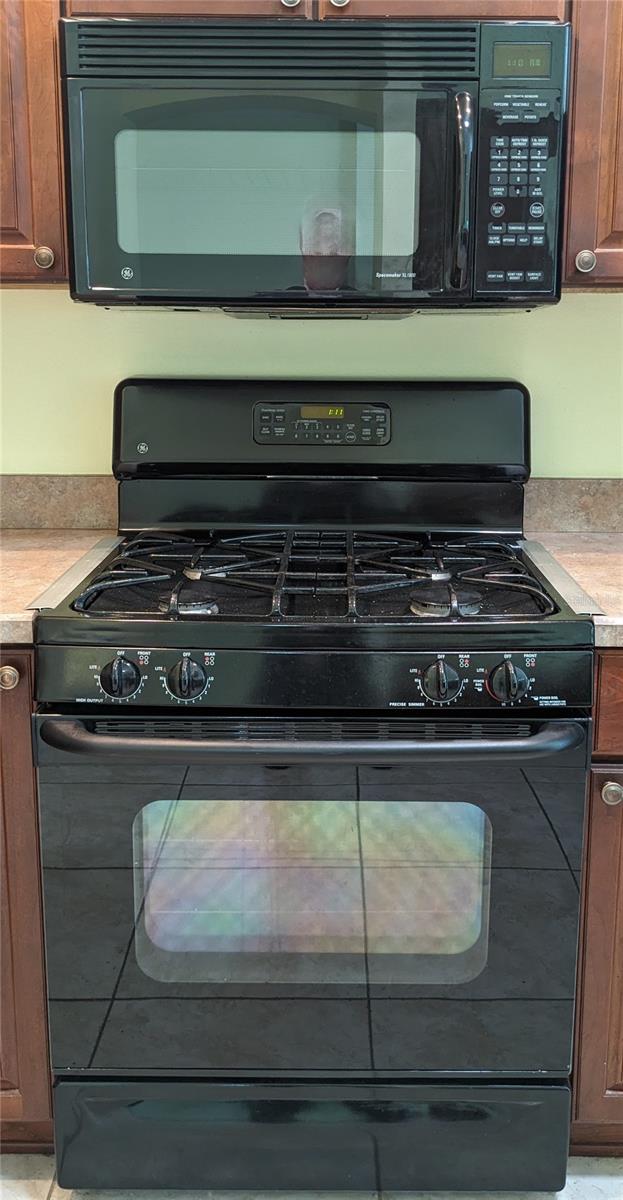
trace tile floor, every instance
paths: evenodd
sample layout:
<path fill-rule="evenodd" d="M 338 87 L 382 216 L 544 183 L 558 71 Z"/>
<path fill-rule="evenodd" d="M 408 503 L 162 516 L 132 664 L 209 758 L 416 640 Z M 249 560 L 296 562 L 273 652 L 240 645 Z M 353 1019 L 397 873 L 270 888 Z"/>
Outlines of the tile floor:
<path fill-rule="evenodd" d="M 0 1193 L 3 1200 L 80 1200 L 84 1196 L 85 1200 L 110 1200 L 111 1192 L 69 1192 L 57 1186 L 54 1177 L 54 1160 L 50 1155 L 3 1155 L 0 1165 Z M 623 1159 L 572 1158 L 570 1164 L 567 1184 L 564 1191 L 556 1194 L 560 1200 L 623 1200 Z M 343 1193 L 338 1196 L 322 1193 L 275 1194 L 274 1198 L 269 1193 L 155 1192 L 151 1194 L 153 1200 L 263 1200 L 346 1200 L 347 1195 L 354 1200 L 409 1200 L 405 1192 L 395 1196 L 385 1192 L 381 1198 L 375 1193 Z M 553 1193 L 499 1193 L 484 1194 L 461 1193 L 462 1200 L 511 1200 L 552 1200 Z M 148 1192 L 115 1193 L 115 1200 L 150 1200 Z M 413 1200 L 447 1200 L 449 1194 L 435 1193 L 413 1193 Z M 453 1192 L 454 1199 L 458 1200 L 458 1194 Z"/>

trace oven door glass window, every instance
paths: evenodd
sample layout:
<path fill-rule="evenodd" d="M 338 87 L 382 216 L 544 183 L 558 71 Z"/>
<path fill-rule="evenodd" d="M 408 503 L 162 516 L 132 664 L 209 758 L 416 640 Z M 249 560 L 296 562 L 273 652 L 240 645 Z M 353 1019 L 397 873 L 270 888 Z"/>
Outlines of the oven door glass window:
<path fill-rule="evenodd" d="M 388 801 L 188 800 L 154 801 L 140 810 L 133 825 L 133 849 L 137 963 L 149 978 L 169 983 L 345 983 L 454 985 L 476 978 L 487 962 L 491 849 L 491 827 L 486 813 L 472 803 Z"/>
<path fill-rule="evenodd" d="M 91 288 L 228 298 L 290 297 L 396 298 L 445 290 L 448 211 L 451 207 L 453 181 L 448 170 L 451 113 L 450 90 L 419 85 L 408 90 L 274 91 L 211 92 L 170 89 L 84 89 L 81 109 L 87 244 Z"/>

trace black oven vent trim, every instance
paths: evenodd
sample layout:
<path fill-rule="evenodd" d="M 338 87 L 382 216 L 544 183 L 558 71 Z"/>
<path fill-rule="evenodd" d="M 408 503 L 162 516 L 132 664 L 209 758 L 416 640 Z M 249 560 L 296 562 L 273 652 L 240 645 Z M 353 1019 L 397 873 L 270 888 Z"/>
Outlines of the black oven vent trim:
<path fill-rule="evenodd" d="M 477 22 L 444 23 L 442 28 L 434 22 L 364 21 L 339 25 L 274 21 L 150 21 L 109 19 L 99 20 L 63 20 L 63 75 L 80 77 L 201 79 L 231 86 L 231 80 L 293 80 L 298 84 L 336 81 L 360 85 L 363 80 L 409 84 L 412 80 L 462 80 L 478 77 L 480 29 Z"/>
<path fill-rule="evenodd" d="M 99 736 L 154 737 L 176 740 L 184 738 L 200 742 L 231 740 L 246 742 L 275 740 L 298 743 L 312 741 L 324 742 L 409 740 L 431 742 L 527 739 L 533 727 L 529 722 L 495 721 L 469 721 L 414 719 L 345 719 L 237 718 L 205 719 L 194 716 L 190 718 L 143 718 L 99 719 L 82 722 Z"/>

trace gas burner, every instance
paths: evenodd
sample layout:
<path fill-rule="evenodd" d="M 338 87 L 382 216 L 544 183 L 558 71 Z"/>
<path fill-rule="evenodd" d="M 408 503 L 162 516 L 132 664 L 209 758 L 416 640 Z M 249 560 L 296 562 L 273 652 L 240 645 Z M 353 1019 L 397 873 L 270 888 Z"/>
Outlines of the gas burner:
<path fill-rule="evenodd" d="M 410 596 L 409 610 L 413 615 L 421 617 L 428 617 L 447 618 L 476 616 L 482 609 L 482 596 L 476 591 L 461 588 L 458 593 L 450 583 L 447 587 L 442 583 L 432 583 L 428 585 L 419 586 Z"/>

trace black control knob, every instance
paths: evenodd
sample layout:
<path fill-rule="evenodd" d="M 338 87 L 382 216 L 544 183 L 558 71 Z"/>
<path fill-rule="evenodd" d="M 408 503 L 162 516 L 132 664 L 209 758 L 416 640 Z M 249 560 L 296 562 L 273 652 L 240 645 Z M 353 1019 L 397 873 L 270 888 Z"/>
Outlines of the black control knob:
<path fill-rule="evenodd" d="M 440 702 L 452 700 L 459 692 L 461 685 L 461 680 L 456 671 L 441 659 L 432 664 L 424 671 L 422 679 L 422 688 L 425 694 L 429 699 Z"/>
<path fill-rule="evenodd" d="M 117 657 L 103 668 L 100 677 L 100 682 L 103 689 L 109 696 L 116 698 L 125 698 L 135 694 L 141 682 L 141 675 L 139 669 L 133 662 L 121 657 Z"/>
<path fill-rule="evenodd" d="M 511 702 L 521 699 L 529 689 L 529 679 L 525 672 L 510 661 L 507 660 L 494 668 L 490 674 L 488 682 L 489 690 L 498 701 L 505 703 Z"/>
<path fill-rule="evenodd" d="M 169 689 L 178 699 L 189 700 L 197 696 L 204 690 L 207 680 L 206 672 L 200 664 L 190 658 L 184 658 L 175 664 L 168 674 L 167 683 Z"/>

